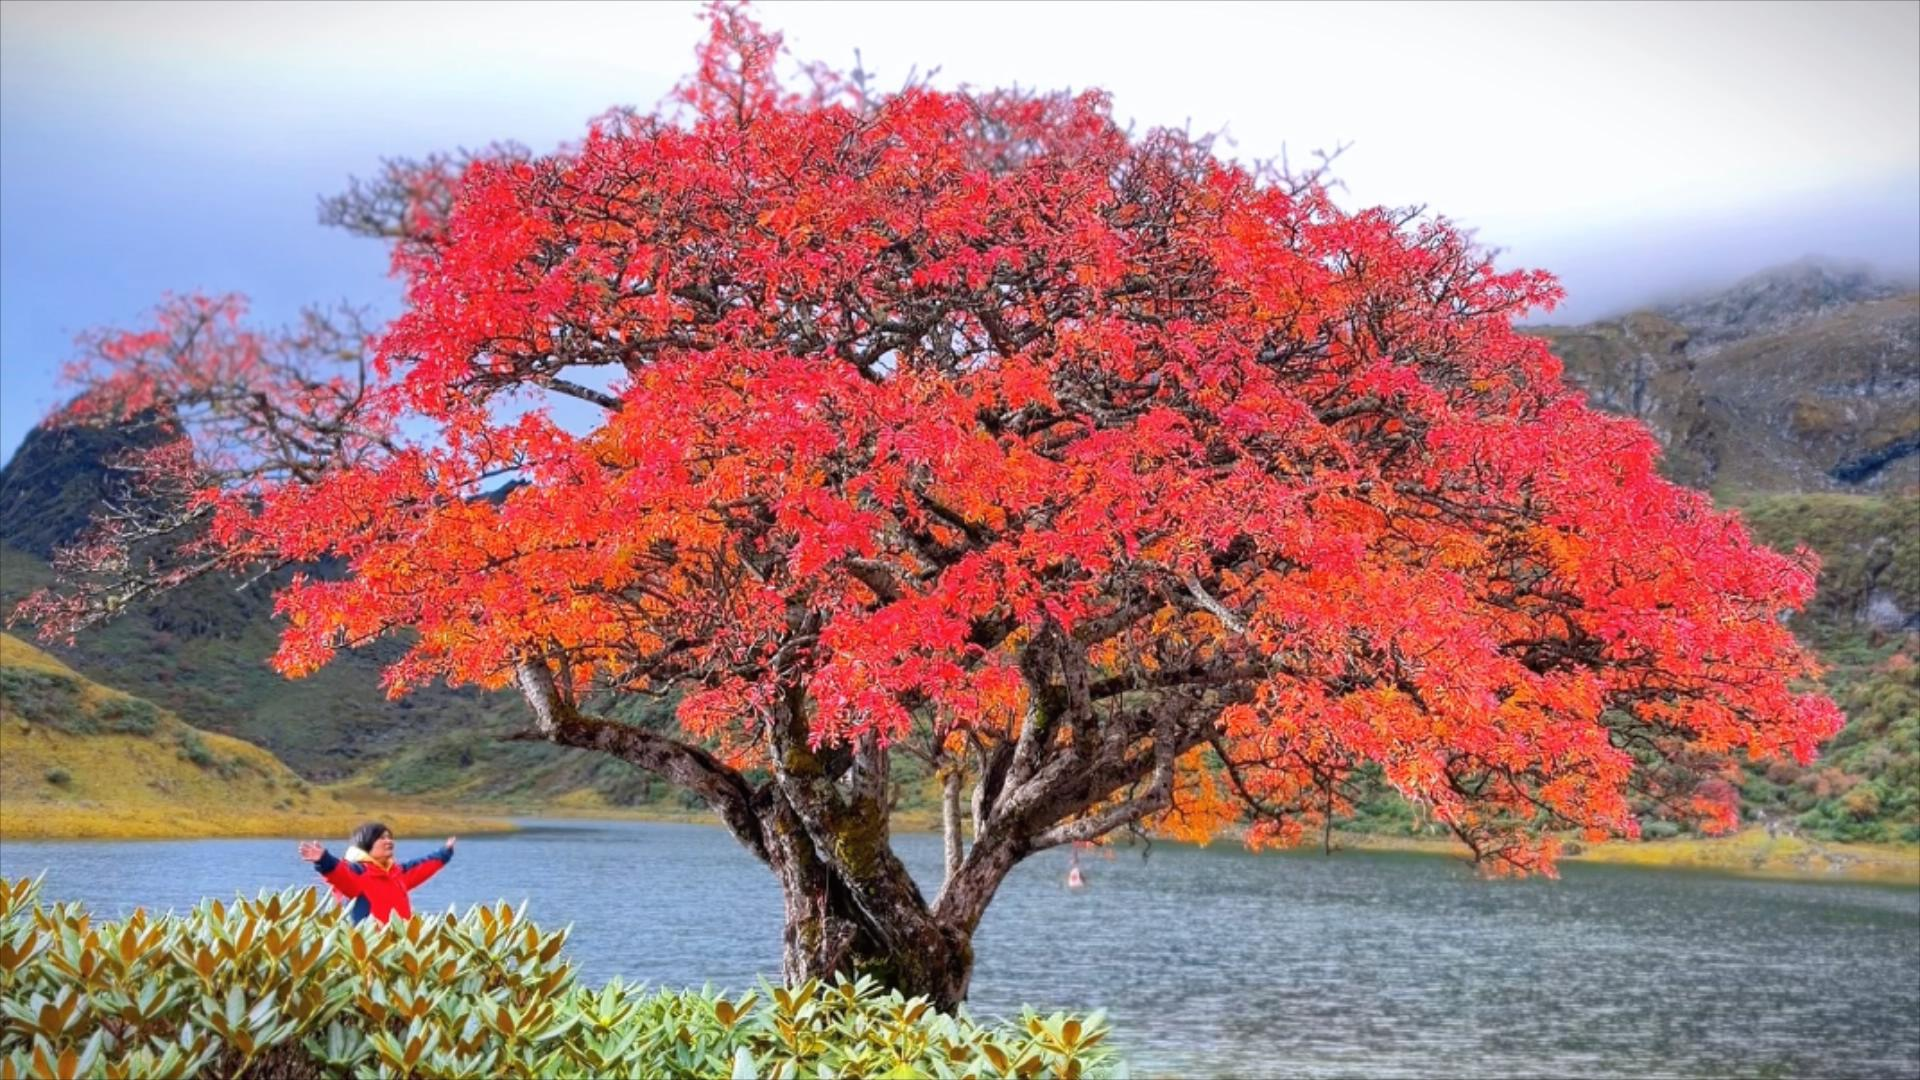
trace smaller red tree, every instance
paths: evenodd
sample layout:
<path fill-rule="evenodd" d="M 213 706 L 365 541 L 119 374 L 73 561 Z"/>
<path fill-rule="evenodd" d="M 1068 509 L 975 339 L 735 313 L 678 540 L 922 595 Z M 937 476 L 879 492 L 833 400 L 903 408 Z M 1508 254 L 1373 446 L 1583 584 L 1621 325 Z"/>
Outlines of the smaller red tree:
<path fill-rule="evenodd" d="M 367 347 L 324 324 L 272 339 L 242 329 L 228 303 L 180 302 L 150 331 L 101 339 L 75 420 L 157 410 L 182 436 L 153 461 L 165 515 L 113 529 L 26 611 L 61 634 L 188 574 L 334 560 L 344 574 L 298 577 L 280 593 L 282 672 L 305 675 L 343 648 L 402 633 L 411 649 L 386 675 L 392 694 L 438 679 L 519 690 L 543 739 L 612 754 L 696 792 L 782 883 L 789 978 L 858 969 L 950 1007 L 966 995 L 974 930 L 1005 873 L 1033 852 L 1138 827 L 1199 839 L 1243 821 L 1252 844 L 1289 843 L 1344 809 L 1359 771 L 1376 772 L 1496 870 L 1550 870 L 1561 832 L 1635 835 L 1634 792 L 1721 827 L 1733 822 L 1730 756 L 1807 758 L 1841 723 L 1833 704 L 1800 688 L 1816 671 L 1780 621 L 1811 593 L 1812 563 L 1756 547 L 1736 517 L 1659 478 L 1648 432 L 1585 407 L 1541 342 L 1514 331 L 1513 318 L 1558 296 L 1545 274 L 1502 272 L 1448 223 L 1388 210 L 1341 211 L 1318 181 L 1221 161 L 1204 139 L 1119 129 L 1104 97 L 906 89 L 886 96 L 819 70 L 799 93 L 774 79 L 779 39 L 722 6 L 676 115 L 611 114 L 567 150 L 402 165 L 329 205 L 336 221 L 392 239 L 407 310 Z M 919 755 L 944 782 L 948 875 L 930 902 L 888 843 L 891 762 Z M 611 721 L 589 707 L 609 694 L 680 692 L 677 736 Z M 558 395 L 590 404 L 595 423 L 563 428 L 536 406 Z M 124 553 L 189 534 L 156 576 Z"/>

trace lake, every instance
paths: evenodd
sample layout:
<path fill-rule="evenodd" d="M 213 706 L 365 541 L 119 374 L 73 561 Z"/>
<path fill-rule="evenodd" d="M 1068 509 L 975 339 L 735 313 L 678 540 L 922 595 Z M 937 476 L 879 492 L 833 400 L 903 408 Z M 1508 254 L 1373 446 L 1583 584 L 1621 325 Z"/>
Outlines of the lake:
<path fill-rule="evenodd" d="M 1424 855 L 1350 852 L 1251 855 L 1230 844 L 1200 849 L 1159 844 L 1084 861 L 1087 889 L 1065 889 L 1066 853 L 1052 851 L 1015 869 L 976 937 L 975 1017 L 1017 1014 L 1020 1003 L 1082 1011 L 1105 1006 L 1136 1075 L 1300 1076 L 1920 1076 L 1920 890 L 1857 885 L 1780 883 L 1679 872 L 1568 864 L 1560 881 L 1484 882 L 1461 861 Z M 627 822 L 531 822 L 519 833 L 461 839 L 453 865 L 415 894 L 417 911 L 523 899 L 543 926 L 574 925 L 569 951 L 590 985 L 616 975 L 657 985 L 747 988 L 758 975 L 779 972 L 780 900 L 771 876 L 717 827 Z M 45 899 L 82 901 L 104 918 L 141 906 L 159 910 L 316 880 L 287 839 L 123 842 L 11 842 L 0 847 L 0 873 L 13 878 L 46 872 Z M 895 842 L 930 894 L 939 879 L 940 838 L 906 834 Z M 441 838 L 400 838 L 401 858 L 422 854 Z"/>

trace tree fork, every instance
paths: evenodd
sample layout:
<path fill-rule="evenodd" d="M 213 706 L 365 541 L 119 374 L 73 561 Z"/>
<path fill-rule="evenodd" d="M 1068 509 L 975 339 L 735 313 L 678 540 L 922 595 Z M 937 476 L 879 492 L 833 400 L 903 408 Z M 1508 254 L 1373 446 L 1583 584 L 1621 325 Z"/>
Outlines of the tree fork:
<path fill-rule="evenodd" d="M 855 799 L 841 800 L 816 755 L 788 742 L 786 761 L 775 769 L 779 779 L 756 790 L 741 775 L 702 749 L 637 727 L 581 713 L 562 692 L 545 661 L 528 657 L 517 665 L 516 680 L 533 713 L 537 737 L 556 744 L 608 754 L 696 793 L 723 819 L 736 838 L 775 873 L 783 893 L 783 976 L 790 981 L 867 974 L 910 996 L 922 995 L 949 1013 L 965 999 L 972 968 L 971 927 L 961 932 L 935 919 L 912 877 L 889 847 L 883 784 L 871 776 Z"/>

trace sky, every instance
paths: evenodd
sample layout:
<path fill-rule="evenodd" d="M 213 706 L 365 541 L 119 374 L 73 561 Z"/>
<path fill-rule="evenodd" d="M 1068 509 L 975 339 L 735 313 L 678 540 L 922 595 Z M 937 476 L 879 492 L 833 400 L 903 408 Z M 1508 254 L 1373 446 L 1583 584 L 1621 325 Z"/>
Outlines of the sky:
<path fill-rule="evenodd" d="M 756 10 L 799 58 L 852 67 L 855 50 L 883 85 L 932 69 L 939 85 L 1107 88 L 1119 118 L 1226 132 L 1232 155 L 1253 159 L 1346 146 L 1334 167 L 1346 206 L 1420 205 L 1473 229 L 1508 264 L 1559 273 L 1570 297 L 1553 321 L 1584 321 L 1665 296 L 1713 287 L 1804 254 L 1870 262 L 1900 276 L 1920 275 L 1920 3 L 1452 4 L 761 3 Z M 83 330 L 136 324 L 166 292 L 246 292 L 262 322 L 286 321 L 309 302 L 355 301 L 391 315 L 399 299 L 382 247 L 317 225 L 316 202 L 381 160 L 512 139 L 540 151 L 583 136 L 588 119 L 617 104 L 652 108 L 687 69 L 701 31 L 696 4 L 35 3 L 0 2 L 0 461 L 62 397 L 56 374 Z"/>

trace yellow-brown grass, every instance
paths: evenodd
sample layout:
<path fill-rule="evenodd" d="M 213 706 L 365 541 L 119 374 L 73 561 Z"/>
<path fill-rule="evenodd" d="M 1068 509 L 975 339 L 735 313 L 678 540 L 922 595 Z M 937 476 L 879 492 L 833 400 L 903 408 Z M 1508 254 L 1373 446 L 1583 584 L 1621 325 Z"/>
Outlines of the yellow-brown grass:
<path fill-rule="evenodd" d="M 1589 847 L 1573 858 L 1596 863 L 1710 871 L 1765 878 L 1850 881 L 1920 886 L 1920 845 L 1844 843 L 1812 840 L 1798 835 L 1769 836 L 1763 828 L 1751 828 L 1729 837 L 1672 839 L 1637 842 L 1612 842 Z"/>
<path fill-rule="evenodd" d="M 94 731 L 82 733 L 31 720 L 0 702 L 0 836 L 9 839 L 82 838 L 172 838 L 206 836 L 306 836 L 337 839 L 374 812 L 301 779 L 269 752 L 242 740 L 194 728 L 164 710 L 155 710 L 151 729 L 143 732 Z M 78 684 L 80 710 L 88 711 L 132 697 L 85 679 L 48 654 L 8 635 L 0 634 L 0 666 L 70 680 Z M 510 829 L 504 821 L 418 807 L 390 813 L 381 808 L 380 816 L 403 835 Z"/>
<path fill-rule="evenodd" d="M 1562 861 L 1710 872 L 1769 879 L 1812 881 L 1844 881 L 1920 887 L 1920 844 L 1865 844 L 1818 841 L 1795 835 L 1768 836 L 1764 828 L 1750 828 L 1728 837 L 1639 841 L 1615 841 L 1576 847 Z M 1447 839 L 1336 833 L 1336 845 L 1352 849 L 1464 854 L 1464 848 Z"/>

